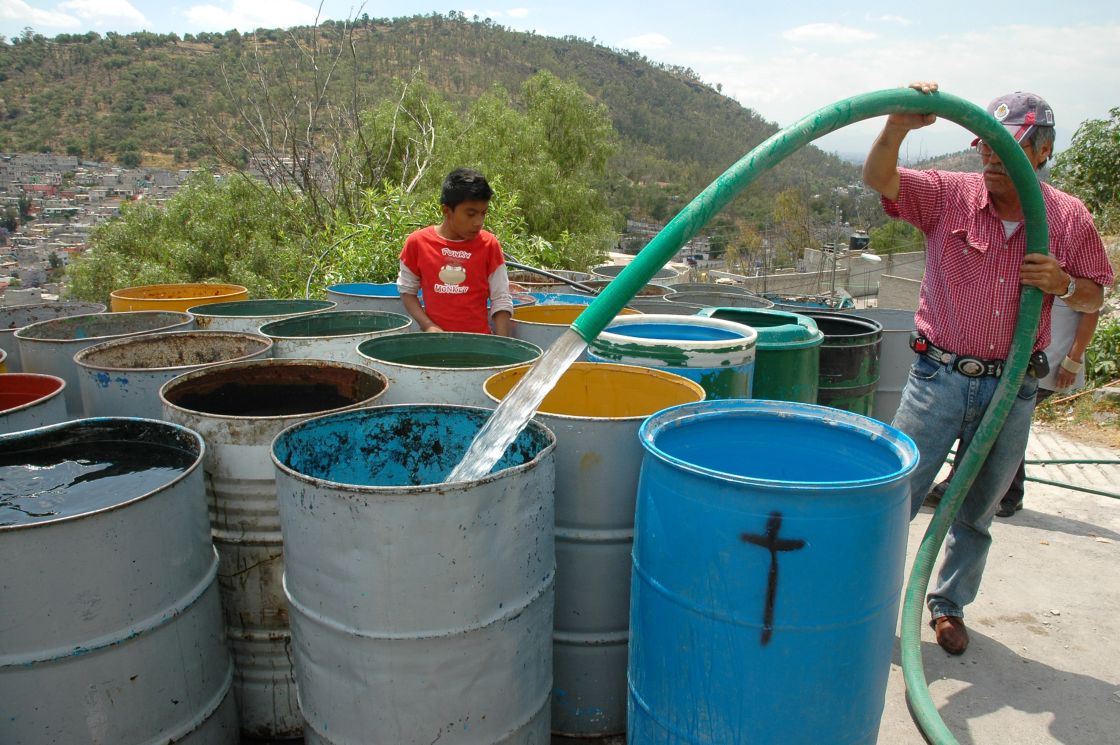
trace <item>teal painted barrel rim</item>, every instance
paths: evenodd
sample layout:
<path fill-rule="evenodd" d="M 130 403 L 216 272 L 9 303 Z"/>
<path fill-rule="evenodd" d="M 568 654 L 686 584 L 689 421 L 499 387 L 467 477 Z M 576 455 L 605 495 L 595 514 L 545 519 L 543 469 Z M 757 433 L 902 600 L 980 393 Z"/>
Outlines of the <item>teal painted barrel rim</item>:
<path fill-rule="evenodd" d="M 327 311 L 270 322 L 260 327 L 259 333 L 276 338 L 315 338 L 348 335 L 362 333 L 388 331 L 405 328 L 410 325 L 411 319 L 404 315 L 385 311 L 350 310 L 348 311 Z"/>
<path fill-rule="evenodd" d="M 824 336 L 812 318 L 786 311 L 766 308 L 734 308 L 712 307 L 703 309 L 696 315 L 729 321 L 749 326 L 757 331 L 758 335 L 757 347 L 759 351 L 807 349 L 818 346 L 823 342 Z"/>
<path fill-rule="evenodd" d="M 649 455 L 684 471 L 731 483 L 748 484 L 756 488 L 787 491 L 791 488 L 809 492 L 861 491 L 874 486 L 889 484 L 907 476 L 917 466 L 919 455 L 915 443 L 904 433 L 869 417 L 814 404 L 779 401 L 732 399 L 685 404 L 666 409 L 650 417 L 639 429 L 639 439 Z M 810 482 L 757 477 L 701 466 L 665 451 L 657 444 L 657 439 L 663 432 L 701 424 L 714 417 L 748 420 L 771 420 L 775 423 L 799 420 L 824 424 L 847 436 L 867 439 L 897 460 L 897 467 L 878 476 L 869 478 Z"/>
<path fill-rule="evenodd" d="M 401 404 L 343 411 L 309 419 L 286 428 L 273 440 L 270 450 L 273 464 L 289 477 L 304 483 L 335 486 L 353 492 L 412 494 L 474 488 L 478 484 L 533 468 L 551 456 L 556 440 L 552 431 L 534 420 L 528 423 L 488 475 L 474 481 L 448 482 L 446 478 L 462 458 L 475 434 L 480 430 L 493 411 L 484 408 L 443 404 Z M 368 449 L 372 437 L 390 444 L 438 432 L 443 434 L 428 437 L 422 452 L 412 449 L 413 459 L 398 450 Z M 399 460 L 399 467 L 392 470 L 374 466 Z"/>
<path fill-rule="evenodd" d="M 480 369 L 525 364 L 535 361 L 542 353 L 541 348 L 527 341 L 495 335 L 457 332 L 416 332 L 373 338 L 360 343 L 357 348 L 359 354 L 373 361 L 382 361 L 401 366 L 446 369 Z M 444 357 L 442 362 L 433 358 Z"/>
<path fill-rule="evenodd" d="M 329 310 L 337 305 L 333 301 L 325 300 L 295 299 L 252 299 L 248 300 L 198 305 L 190 308 L 186 312 L 196 315 L 228 317 L 264 317 Z"/>

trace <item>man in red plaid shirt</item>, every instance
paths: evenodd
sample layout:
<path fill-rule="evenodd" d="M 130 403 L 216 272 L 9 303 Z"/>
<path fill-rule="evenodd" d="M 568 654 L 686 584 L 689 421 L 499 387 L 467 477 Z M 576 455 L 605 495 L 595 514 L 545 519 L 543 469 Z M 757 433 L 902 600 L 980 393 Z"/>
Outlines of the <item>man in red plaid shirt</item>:
<path fill-rule="evenodd" d="M 927 258 L 915 320 L 915 358 L 893 425 L 910 436 L 920 448 L 921 460 L 910 481 L 914 516 L 955 441 L 960 440 L 960 453 L 966 450 L 994 393 L 1013 338 L 1019 303 L 1019 285 L 1037 286 L 1045 295 L 1034 351 L 1046 349 L 1050 335 L 1050 307 L 1057 296 L 1078 312 L 1095 312 L 1103 303 L 1103 290 L 1114 278 L 1101 240 L 1084 205 L 1074 197 L 1041 183 L 1049 230 L 1049 255 L 1026 254 L 1022 204 L 1001 160 L 982 140 L 974 140 L 983 168 L 982 174 L 910 170 L 897 166 L 901 144 L 909 131 L 933 124 L 936 115 L 891 114 L 870 151 L 863 170 L 864 181 L 881 195 L 886 213 L 916 225 L 926 236 Z M 927 602 L 939 645 L 951 654 L 962 654 L 969 644 L 962 608 L 976 598 L 991 541 L 989 526 L 1025 450 L 1040 371 L 1033 360 L 1005 423 L 950 528 L 943 563 Z M 994 99 L 987 110 L 1010 131 L 1037 171 L 1052 155 L 1055 116 L 1047 103 L 1036 94 L 1017 92 Z M 910 86 L 926 94 L 936 94 L 937 83 L 916 83 Z"/>

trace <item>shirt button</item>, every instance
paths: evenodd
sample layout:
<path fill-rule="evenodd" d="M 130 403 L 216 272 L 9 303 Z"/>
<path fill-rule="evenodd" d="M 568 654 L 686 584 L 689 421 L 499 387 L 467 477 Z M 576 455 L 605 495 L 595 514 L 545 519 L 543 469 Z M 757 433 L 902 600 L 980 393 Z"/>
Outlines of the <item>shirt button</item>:
<path fill-rule="evenodd" d="M 995 311 L 995 316 L 999 316 L 1000 312 L 999 311 Z"/>
<path fill-rule="evenodd" d="M 990 350 L 994 349 L 994 345 L 990 345 L 989 348 Z"/>
<path fill-rule="evenodd" d="M 999 278 L 999 283 L 1004 283 L 1004 278 Z"/>

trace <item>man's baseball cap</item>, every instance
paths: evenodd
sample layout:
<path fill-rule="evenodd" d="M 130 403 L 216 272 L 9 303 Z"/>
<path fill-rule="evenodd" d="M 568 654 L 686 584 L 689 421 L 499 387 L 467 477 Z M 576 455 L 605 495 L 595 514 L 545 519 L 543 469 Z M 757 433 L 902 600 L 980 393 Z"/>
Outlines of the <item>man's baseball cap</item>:
<path fill-rule="evenodd" d="M 1036 94 L 1019 91 L 998 97 L 989 103 L 986 111 L 1004 125 L 1018 143 L 1029 137 L 1037 127 L 1054 127 L 1054 117 L 1052 109 L 1046 101 Z M 974 147 L 979 143 L 981 138 L 977 137 L 972 143 Z"/>

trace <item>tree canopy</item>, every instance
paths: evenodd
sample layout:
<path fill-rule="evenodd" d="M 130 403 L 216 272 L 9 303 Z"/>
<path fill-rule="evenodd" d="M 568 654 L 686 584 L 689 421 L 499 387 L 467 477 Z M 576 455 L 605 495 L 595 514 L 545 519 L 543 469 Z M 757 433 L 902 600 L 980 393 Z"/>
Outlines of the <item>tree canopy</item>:
<path fill-rule="evenodd" d="M 396 276 L 400 249 L 409 232 L 440 221 L 439 190 L 444 174 L 459 166 L 478 168 L 490 179 L 496 193 L 487 222 L 510 258 L 554 268 L 585 268 L 599 261 L 617 234 L 618 218 L 591 184 L 602 175 L 617 138 L 605 111 L 576 86 L 543 71 L 525 83 L 520 101 L 497 86 L 462 113 L 422 81 L 400 82 L 399 95 L 358 116 L 356 130 L 335 142 L 351 143 L 342 153 L 314 171 L 315 189 L 303 190 L 292 180 L 261 180 L 242 172 L 219 178 L 205 172 L 193 178 L 163 209 L 144 202 L 126 204 L 119 218 L 101 226 L 92 234 L 92 247 L 71 270 L 71 295 L 102 301 L 113 288 L 161 282 L 222 281 L 246 285 L 255 297 L 285 297 L 316 293 L 329 284 L 357 281 L 389 282 Z M 345 201 L 327 198 L 348 191 Z M 361 171 L 358 185 L 350 181 Z"/>
<path fill-rule="evenodd" d="M 1070 147 L 1059 154 L 1052 170 L 1052 180 L 1055 185 L 1081 199 L 1094 216 L 1098 227 L 1103 232 L 1120 232 L 1120 107 L 1113 107 L 1108 119 L 1086 120 L 1076 131 Z"/>

